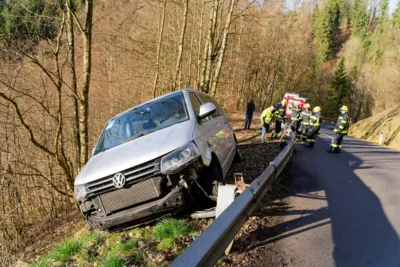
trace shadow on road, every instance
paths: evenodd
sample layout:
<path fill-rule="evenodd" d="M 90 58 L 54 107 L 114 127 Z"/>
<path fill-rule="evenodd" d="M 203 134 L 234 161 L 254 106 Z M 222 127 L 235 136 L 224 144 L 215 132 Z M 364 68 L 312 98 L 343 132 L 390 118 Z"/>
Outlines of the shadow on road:
<path fill-rule="evenodd" d="M 331 224 L 331 233 L 325 233 L 332 236 L 333 249 L 332 254 L 334 265 L 339 267 L 346 266 L 400 266 L 400 243 L 399 236 L 383 210 L 380 200 L 355 172 L 359 171 L 368 172 L 376 167 L 376 161 L 382 161 L 389 165 L 400 161 L 400 153 L 371 144 L 352 139 L 344 141 L 345 148 L 361 150 L 350 153 L 344 151 L 339 155 L 326 153 L 329 144 L 319 139 L 313 150 L 303 147 L 298 147 L 296 156 L 292 159 L 293 163 L 291 174 L 293 192 L 289 194 L 293 198 L 309 199 L 313 201 L 326 200 L 323 196 L 315 195 L 315 192 L 325 192 L 327 205 L 323 208 L 312 210 L 305 205 L 303 209 L 295 210 L 291 207 L 277 209 L 273 216 L 284 216 L 301 215 L 296 218 L 271 227 L 258 229 L 253 233 L 259 241 L 249 246 L 250 250 L 300 234 L 328 224 Z M 382 177 L 375 177 L 382 179 L 393 174 L 382 172 Z M 367 162 L 356 155 L 366 155 Z M 333 263 L 326 263 L 330 266 Z"/>

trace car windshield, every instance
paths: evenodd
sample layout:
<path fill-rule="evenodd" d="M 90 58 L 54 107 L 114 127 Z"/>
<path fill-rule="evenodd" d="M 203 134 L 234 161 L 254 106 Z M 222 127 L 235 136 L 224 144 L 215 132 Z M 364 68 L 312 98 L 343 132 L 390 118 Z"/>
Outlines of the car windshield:
<path fill-rule="evenodd" d="M 188 115 L 185 103 L 184 102 L 184 97 L 182 93 L 176 93 L 150 102 L 128 111 L 114 118 L 108 122 L 100 137 L 94 154 L 101 152 L 124 143 L 141 137 L 152 132 L 157 131 L 175 124 L 188 120 Z"/>

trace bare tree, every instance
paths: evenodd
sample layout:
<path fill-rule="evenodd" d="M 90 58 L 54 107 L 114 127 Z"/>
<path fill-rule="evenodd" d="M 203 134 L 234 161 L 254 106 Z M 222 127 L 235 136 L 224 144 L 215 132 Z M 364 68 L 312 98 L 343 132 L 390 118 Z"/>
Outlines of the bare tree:
<path fill-rule="evenodd" d="M 218 57 L 214 73 L 214 76 L 211 85 L 211 95 L 215 96 L 217 89 L 218 81 L 220 74 L 225 54 L 226 46 L 227 46 L 228 38 L 229 33 L 232 20 L 232 16 L 234 9 L 236 1 L 234 0 L 230 0 L 230 2 L 228 14 L 226 20 L 221 44 L 220 48 L 218 52 Z"/>
<path fill-rule="evenodd" d="M 201 46 L 202 42 L 203 26 L 204 12 L 206 5 L 207 1 L 205 0 L 203 0 L 203 3 L 201 11 L 201 17 L 199 27 L 198 43 L 197 60 L 197 67 L 196 82 L 195 84 L 196 88 L 199 88 L 200 84 L 200 77 L 202 72 L 201 65 Z"/>
<path fill-rule="evenodd" d="M 89 92 L 91 76 L 91 59 L 92 49 L 91 45 L 92 41 L 92 30 L 93 8 L 93 0 L 86 0 L 85 19 L 85 23 L 84 28 L 74 12 L 70 8 L 69 10 L 74 18 L 76 23 L 77 24 L 83 39 L 83 81 L 81 90 L 80 95 L 80 105 L 79 126 L 81 151 L 80 160 L 80 168 L 84 166 L 87 161 L 89 157 L 89 129 L 88 125 L 89 107 Z M 68 0 L 70 6 L 70 0 Z"/>
<path fill-rule="evenodd" d="M 210 19 L 208 31 L 207 36 L 204 47 L 203 58 L 199 87 L 201 91 L 208 92 L 210 88 L 210 82 L 214 55 L 215 41 L 215 33 L 217 26 L 217 19 L 220 7 L 220 1 L 216 0 L 213 0 L 210 15 Z"/>
<path fill-rule="evenodd" d="M 162 13 L 161 18 L 159 24 L 159 33 L 157 45 L 156 60 L 156 71 L 153 84 L 153 97 L 156 97 L 158 93 L 157 90 L 157 85 L 159 77 L 160 67 L 160 54 L 162 43 L 164 28 L 165 21 L 166 5 L 166 0 L 164 0 L 163 3 Z"/>
<path fill-rule="evenodd" d="M 173 85 L 172 89 L 175 90 L 176 88 L 177 82 L 179 87 L 181 87 L 181 81 L 180 76 L 182 61 L 182 56 L 184 47 L 185 35 L 187 24 L 188 8 L 189 0 L 182 0 L 184 10 L 183 11 L 183 19 L 180 37 L 179 40 L 178 53 L 175 70 L 175 73 L 173 81 Z"/>
<path fill-rule="evenodd" d="M 70 1 L 67 1 L 66 5 L 67 9 L 66 15 L 67 19 L 66 24 L 67 24 L 66 29 L 68 42 L 69 54 L 68 52 L 69 60 L 69 64 L 71 79 L 71 85 L 73 107 L 74 123 L 74 136 L 76 155 L 75 154 L 77 169 L 79 169 L 81 162 L 80 155 L 81 157 L 81 149 L 79 125 L 79 97 L 78 92 L 76 72 L 75 51 L 74 26 L 73 19 L 71 12 L 73 12 Z"/>

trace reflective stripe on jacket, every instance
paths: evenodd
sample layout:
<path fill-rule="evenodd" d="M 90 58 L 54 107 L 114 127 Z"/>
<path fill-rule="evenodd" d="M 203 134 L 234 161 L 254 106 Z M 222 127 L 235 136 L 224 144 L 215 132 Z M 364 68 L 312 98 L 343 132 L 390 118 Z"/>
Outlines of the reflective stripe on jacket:
<path fill-rule="evenodd" d="M 334 132 L 344 134 L 344 135 L 348 133 L 349 125 L 349 121 L 350 117 L 348 113 L 344 113 L 343 115 L 339 116 L 335 127 Z"/>
<path fill-rule="evenodd" d="M 295 108 L 292 106 L 291 106 L 288 108 L 292 111 L 291 115 L 291 119 L 294 120 L 300 120 L 300 118 L 302 110 L 299 108 Z"/>
<path fill-rule="evenodd" d="M 320 126 L 321 112 L 315 112 L 314 114 L 310 116 L 310 126 Z"/>
<path fill-rule="evenodd" d="M 270 124 L 274 116 L 274 113 L 272 113 L 270 108 L 266 108 L 268 109 L 265 109 L 262 113 L 260 117 L 261 122 L 262 126 L 264 123 L 269 124 Z"/>
<path fill-rule="evenodd" d="M 312 112 L 310 111 L 303 110 L 301 114 L 301 118 L 302 122 L 300 122 L 304 125 L 309 125 L 310 121 L 310 118 L 312 114 Z"/>

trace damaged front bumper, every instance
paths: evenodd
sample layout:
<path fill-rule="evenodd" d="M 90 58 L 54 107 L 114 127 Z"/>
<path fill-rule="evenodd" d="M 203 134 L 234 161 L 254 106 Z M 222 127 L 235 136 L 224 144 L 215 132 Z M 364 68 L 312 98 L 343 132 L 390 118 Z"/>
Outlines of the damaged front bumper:
<path fill-rule="evenodd" d="M 148 222 L 161 216 L 168 214 L 172 214 L 177 213 L 183 209 L 184 205 L 184 197 L 181 191 L 178 186 L 170 191 L 167 195 L 160 199 L 155 200 L 141 205 L 124 210 L 108 215 L 90 215 L 87 217 L 88 223 L 92 226 L 98 227 L 101 230 L 123 227 L 125 225 L 129 224 L 129 226 L 132 226 Z"/>

